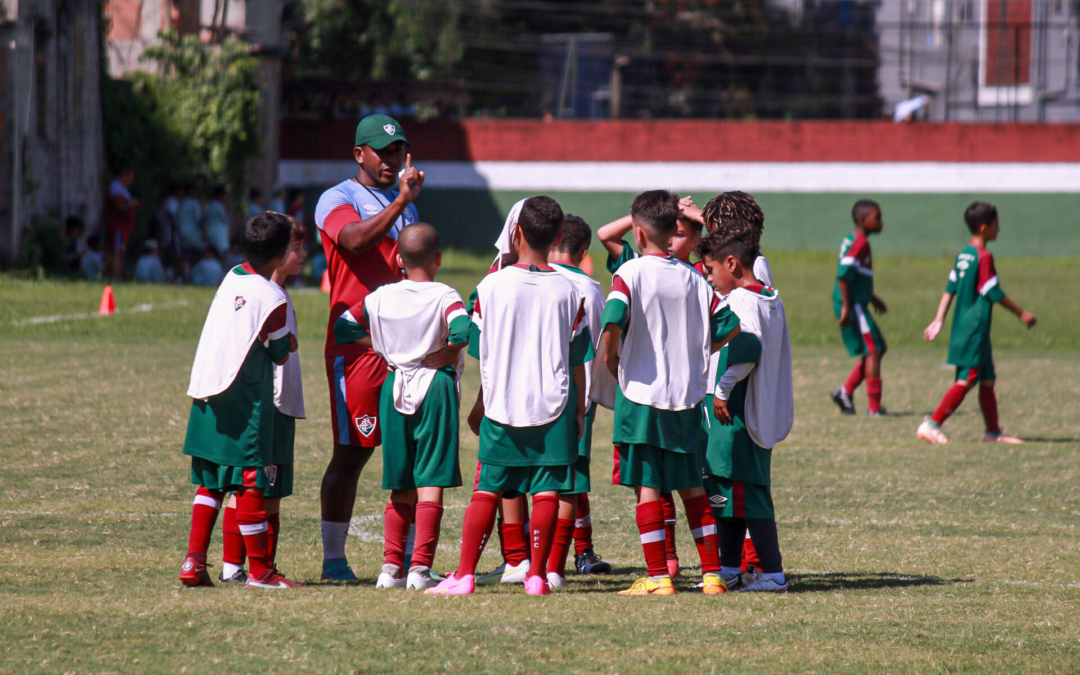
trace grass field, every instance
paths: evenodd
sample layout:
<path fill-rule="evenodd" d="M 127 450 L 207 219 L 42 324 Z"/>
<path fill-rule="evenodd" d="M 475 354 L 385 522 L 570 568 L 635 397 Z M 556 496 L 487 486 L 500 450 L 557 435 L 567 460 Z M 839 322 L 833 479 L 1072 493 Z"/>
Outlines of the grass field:
<path fill-rule="evenodd" d="M 363 475 L 347 552 L 363 583 L 358 587 L 320 584 L 318 487 L 332 443 L 322 351 L 328 302 L 319 292 L 295 292 L 309 419 L 297 426 L 295 495 L 284 502 L 280 565 L 292 578 L 312 584 L 298 591 L 261 593 L 228 587 L 187 591 L 178 584 L 193 491 L 181 448 L 189 404 L 183 393 L 211 290 L 123 285 L 115 288 L 120 314 L 109 318 L 70 316 L 97 310 L 101 286 L 0 278 L 0 458 L 0 672 L 232 672 L 335 671 L 426 672 L 448 669 L 482 672 L 1076 672 L 1080 667 L 1080 422 L 1075 413 L 1080 390 L 1079 258 L 998 259 L 1004 289 L 1040 319 L 1031 332 L 999 310 L 994 336 L 1003 424 L 1030 443 L 1009 447 L 984 446 L 977 401 L 970 399 L 946 428 L 954 443 L 933 448 L 915 439 L 914 428 L 949 385 L 944 342 L 925 346 L 920 336 L 941 295 L 950 258 L 877 257 L 878 289 L 892 310 L 880 321 L 891 348 L 884 364 L 886 419 L 842 418 L 826 396 L 851 367 L 836 334 L 830 302 L 834 255 L 784 252 L 771 257 L 775 278 L 788 311 L 794 348 L 797 419 L 794 431 L 774 454 L 774 494 L 791 590 L 785 597 L 703 596 L 694 592 L 696 554 L 682 518 L 678 538 L 686 575 L 675 598 L 624 598 L 614 595 L 644 571 L 629 491 L 609 486 L 611 414 L 600 413 L 594 438 L 594 520 L 597 550 L 617 568 L 615 576 L 578 579 L 546 599 L 528 598 L 518 589 L 483 590 L 469 598 L 442 598 L 373 589 L 381 558 L 381 463 L 377 455 Z M 467 489 L 451 491 L 436 568 L 453 569 Z M 487 260 L 451 252 L 441 278 L 467 293 L 486 267 Z M 477 444 L 462 420 L 463 468 L 474 465 Z M 468 364 L 463 398 L 476 397 L 476 363 Z M 497 565 L 497 546 L 480 561 L 483 570 Z M 220 537 L 216 537 L 210 558 L 220 560 Z"/>

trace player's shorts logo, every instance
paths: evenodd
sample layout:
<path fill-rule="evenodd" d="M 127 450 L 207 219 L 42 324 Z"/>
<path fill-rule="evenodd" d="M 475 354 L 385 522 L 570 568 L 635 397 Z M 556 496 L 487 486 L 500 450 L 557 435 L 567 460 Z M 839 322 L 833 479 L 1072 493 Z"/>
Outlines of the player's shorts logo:
<path fill-rule="evenodd" d="M 396 131 L 396 127 L 391 124 L 387 124 L 382 127 L 386 133 L 391 136 L 395 135 Z"/>
<path fill-rule="evenodd" d="M 270 465 L 265 467 L 264 465 L 263 470 L 266 476 L 270 486 L 275 486 L 278 475 L 278 467 L 275 465 Z"/>
<path fill-rule="evenodd" d="M 234 303 L 234 311 L 239 311 L 246 304 L 246 300 L 241 296 L 235 296 Z"/>
<path fill-rule="evenodd" d="M 370 415 L 365 415 L 361 417 L 355 418 L 355 423 L 358 430 L 364 437 L 370 437 L 376 428 L 377 418 Z"/>

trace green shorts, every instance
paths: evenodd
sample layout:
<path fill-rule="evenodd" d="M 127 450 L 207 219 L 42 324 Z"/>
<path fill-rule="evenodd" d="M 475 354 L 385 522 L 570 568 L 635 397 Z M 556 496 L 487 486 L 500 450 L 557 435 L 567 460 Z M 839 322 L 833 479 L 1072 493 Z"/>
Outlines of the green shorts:
<path fill-rule="evenodd" d="M 382 389 L 380 405 L 380 417 L 382 422 L 383 490 L 409 490 L 421 487 L 458 487 L 462 485 L 459 463 L 459 405 L 456 384 L 452 376 L 440 370 L 434 377 L 422 403 L 415 413 L 408 415 L 402 414 L 394 407 L 393 396 L 394 373 L 389 373 Z"/>
<path fill-rule="evenodd" d="M 271 463 L 278 466 L 292 465 L 294 461 L 294 450 L 296 418 L 283 414 L 275 408 L 273 435 L 271 458 Z"/>
<path fill-rule="evenodd" d="M 263 469 L 267 474 L 269 484 L 264 491 L 264 498 L 269 499 L 279 499 L 291 496 L 293 492 L 293 464 L 289 463 Z"/>
<path fill-rule="evenodd" d="M 853 307 L 854 316 L 848 326 L 840 328 L 842 340 L 851 357 L 861 357 L 868 354 L 879 353 L 884 354 L 887 348 L 884 338 L 869 308 L 854 302 Z M 838 319 L 840 311 L 840 307 L 834 306 Z"/>
<path fill-rule="evenodd" d="M 198 457 L 191 457 L 191 482 L 213 491 L 234 492 L 242 488 L 257 488 L 265 490 L 270 487 L 270 476 L 276 472 L 268 467 L 247 467 L 223 465 Z M 289 474 L 290 492 L 291 490 L 291 465 Z"/>
<path fill-rule="evenodd" d="M 592 433 L 597 405 L 594 403 L 590 403 L 584 419 L 585 428 L 579 441 L 578 446 L 578 457 L 591 458 Z"/>
<path fill-rule="evenodd" d="M 618 444 L 618 462 L 619 484 L 629 487 L 641 486 L 657 489 L 666 493 L 702 486 L 702 475 L 699 454 L 674 452 L 646 444 Z"/>
<path fill-rule="evenodd" d="M 575 469 L 573 465 L 553 466 L 535 466 L 529 467 L 519 466 L 507 467 L 488 464 L 482 464 L 479 468 L 477 490 L 499 493 L 506 497 L 552 491 L 568 494 L 575 494 Z"/>
<path fill-rule="evenodd" d="M 705 488 L 714 511 L 720 511 L 719 517 L 727 518 L 775 519 L 775 515 L 770 486 L 744 483 L 726 478 L 710 475 L 706 481 Z"/>
<path fill-rule="evenodd" d="M 992 381 L 996 380 L 996 374 L 993 361 L 989 360 L 975 367 L 956 367 L 956 381 L 967 381 L 973 383 L 981 381 Z"/>
<path fill-rule="evenodd" d="M 567 494 L 585 494 L 591 492 L 590 465 L 590 457 L 579 457 L 576 463 L 573 465 L 574 479 L 573 489 L 565 492 Z"/>

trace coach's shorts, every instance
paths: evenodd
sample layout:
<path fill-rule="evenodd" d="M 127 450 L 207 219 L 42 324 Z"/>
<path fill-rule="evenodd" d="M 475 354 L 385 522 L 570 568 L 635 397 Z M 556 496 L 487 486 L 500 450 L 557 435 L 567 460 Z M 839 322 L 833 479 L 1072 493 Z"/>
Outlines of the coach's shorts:
<path fill-rule="evenodd" d="M 510 498 L 521 495 L 553 491 L 566 494 L 575 494 L 575 468 L 571 465 L 545 466 L 524 466 L 506 467 L 487 464 L 480 464 L 476 489 L 489 492 L 503 493 L 503 497 Z"/>
<path fill-rule="evenodd" d="M 965 381 L 973 384 L 980 381 L 992 381 L 996 380 L 996 374 L 993 361 L 991 360 L 983 363 L 976 367 L 956 367 L 956 382 Z"/>
<path fill-rule="evenodd" d="M 410 490 L 419 487 L 458 487 L 462 485 L 459 463 L 459 402 L 454 378 L 443 370 L 436 373 L 420 406 L 413 415 L 402 414 L 394 408 L 393 391 L 394 372 L 389 374 L 383 387 L 380 413 L 383 424 L 383 490 Z"/>
<path fill-rule="evenodd" d="M 385 361 L 372 351 L 361 355 L 354 355 L 326 357 L 326 370 L 330 388 L 331 418 L 335 444 L 371 448 L 378 446 L 381 442 L 381 428 L 379 422 L 380 393 L 388 372 Z"/>
<path fill-rule="evenodd" d="M 750 484 L 710 475 L 706 481 L 705 487 L 713 509 L 720 512 L 718 517 L 731 518 L 774 519 L 775 515 L 770 486 Z"/>
<path fill-rule="evenodd" d="M 198 457 L 191 457 L 191 482 L 214 491 L 234 492 L 242 488 L 254 488 L 267 489 L 270 485 L 271 474 L 275 473 L 277 467 L 244 467 L 223 465 Z M 290 471 L 290 491 L 291 489 L 291 469 Z"/>
<path fill-rule="evenodd" d="M 680 453 L 645 444 L 621 444 L 617 446 L 618 452 L 618 476 L 619 484 L 629 487 L 641 486 L 658 489 L 663 493 L 667 493 L 702 486 L 702 475 L 698 453 Z"/>
<path fill-rule="evenodd" d="M 884 354 L 887 348 L 884 338 L 869 309 L 857 303 L 853 303 L 854 316 L 848 326 L 839 328 L 843 342 L 851 357 L 861 357 L 868 354 L 879 353 Z M 838 319 L 840 311 L 839 307 L 835 307 Z"/>

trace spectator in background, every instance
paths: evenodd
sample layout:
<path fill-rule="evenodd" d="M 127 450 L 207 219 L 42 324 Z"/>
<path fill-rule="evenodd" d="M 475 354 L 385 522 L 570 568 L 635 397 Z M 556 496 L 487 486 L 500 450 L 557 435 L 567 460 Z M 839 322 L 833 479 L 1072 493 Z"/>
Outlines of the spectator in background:
<path fill-rule="evenodd" d="M 293 189 L 288 198 L 288 202 L 285 213 L 304 224 L 304 218 L 305 196 L 304 191 Z M 317 228 L 312 228 L 316 230 Z"/>
<path fill-rule="evenodd" d="M 247 220 L 264 212 L 265 210 L 262 204 L 262 199 L 263 195 L 262 190 L 256 187 L 249 188 L 248 199 Z"/>
<path fill-rule="evenodd" d="M 193 284 L 201 286 L 210 286 L 215 287 L 219 285 L 224 275 L 224 270 L 222 265 L 212 248 L 206 248 L 203 253 L 203 258 L 192 268 L 191 275 L 191 279 Z"/>
<path fill-rule="evenodd" d="M 102 240 L 101 236 L 97 234 L 93 234 L 88 238 L 87 243 L 89 250 L 82 256 L 79 267 L 80 272 L 85 279 L 93 281 L 97 281 L 101 279 L 105 264 L 104 257 L 102 253 Z"/>
<path fill-rule="evenodd" d="M 80 269 L 80 263 L 85 251 L 85 245 L 82 239 L 85 228 L 83 221 L 79 218 L 75 216 L 69 216 L 65 222 L 65 259 L 67 268 L 72 271 L 76 271 Z"/>
<path fill-rule="evenodd" d="M 230 270 L 246 262 L 246 258 L 242 252 L 239 241 L 234 240 L 229 250 L 224 257 L 224 270 Z"/>
<path fill-rule="evenodd" d="M 184 195 L 179 204 L 177 219 L 180 233 L 181 244 L 184 257 L 194 257 L 202 254 L 206 246 L 202 228 L 203 215 L 201 206 L 196 196 L 195 186 L 190 183 L 184 186 Z"/>
<path fill-rule="evenodd" d="M 161 252 L 164 258 L 164 264 L 171 268 L 176 266 L 179 258 L 181 249 L 178 217 L 181 198 L 183 194 L 182 186 L 174 182 L 169 185 L 168 194 L 157 214 L 161 247 Z"/>
<path fill-rule="evenodd" d="M 273 194 L 270 202 L 268 206 L 269 211 L 286 214 L 285 191 L 283 188 L 277 188 Z"/>
<path fill-rule="evenodd" d="M 135 173 L 132 168 L 126 167 L 121 169 L 118 175 L 110 184 L 106 208 L 106 233 L 108 240 L 109 265 L 111 276 L 118 278 L 122 275 L 127 241 L 135 225 L 136 209 L 142 203 L 132 197 L 130 190 L 135 178 Z"/>
<path fill-rule="evenodd" d="M 163 266 L 159 256 L 158 243 L 156 240 L 150 239 L 145 242 L 144 249 L 144 253 L 137 261 L 134 274 L 135 281 L 142 283 L 162 283 L 165 279 L 165 275 Z"/>
<path fill-rule="evenodd" d="M 224 255 L 229 250 L 229 217 L 225 203 L 226 191 L 223 186 L 216 186 L 213 192 L 212 199 L 207 206 L 205 215 L 206 223 L 206 234 L 209 245 L 220 255 Z"/>

